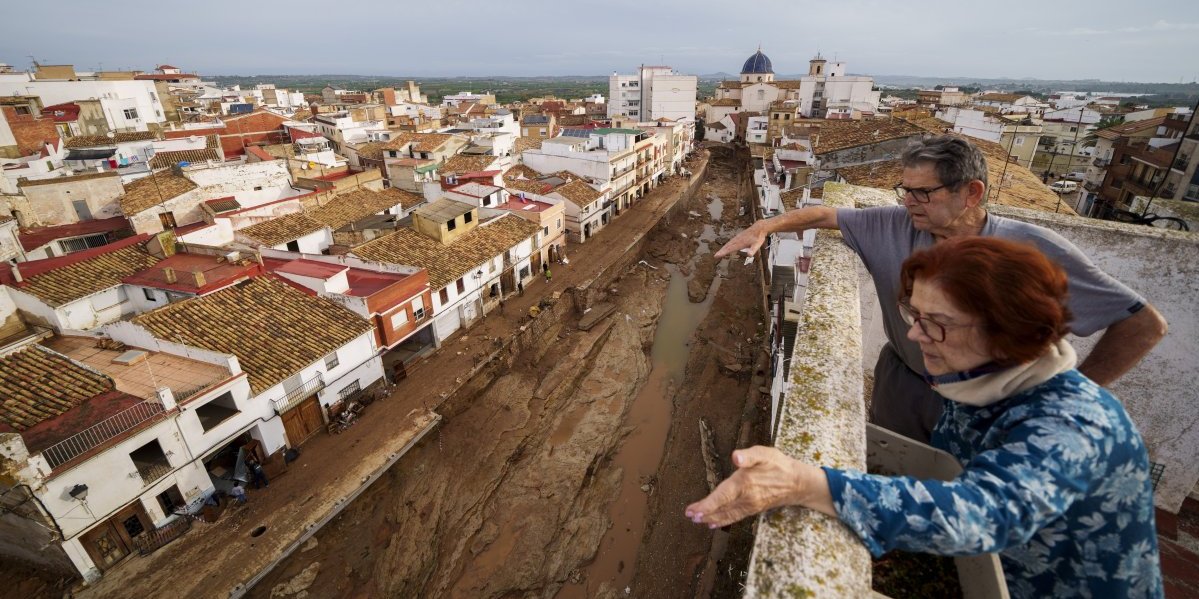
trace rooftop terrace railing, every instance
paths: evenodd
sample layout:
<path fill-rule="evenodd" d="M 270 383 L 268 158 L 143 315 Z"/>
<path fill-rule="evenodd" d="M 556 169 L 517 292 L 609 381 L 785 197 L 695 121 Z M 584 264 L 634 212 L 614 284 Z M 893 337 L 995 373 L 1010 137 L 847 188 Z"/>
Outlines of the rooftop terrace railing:
<path fill-rule="evenodd" d="M 164 407 L 157 402 L 143 401 L 111 416 L 43 450 L 42 454 L 52 469 L 56 468 L 153 418 L 164 413 Z"/>

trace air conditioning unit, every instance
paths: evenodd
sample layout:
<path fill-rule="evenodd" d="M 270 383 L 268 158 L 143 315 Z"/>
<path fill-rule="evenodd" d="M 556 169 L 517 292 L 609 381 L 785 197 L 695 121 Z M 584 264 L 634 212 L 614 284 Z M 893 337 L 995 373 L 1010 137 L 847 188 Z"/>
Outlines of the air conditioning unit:
<path fill-rule="evenodd" d="M 239 251 L 233 251 L 228 253 L 223 256 L 226 261 L 230 263 L 236 262 L 241 259 L 241 255 Z"/>

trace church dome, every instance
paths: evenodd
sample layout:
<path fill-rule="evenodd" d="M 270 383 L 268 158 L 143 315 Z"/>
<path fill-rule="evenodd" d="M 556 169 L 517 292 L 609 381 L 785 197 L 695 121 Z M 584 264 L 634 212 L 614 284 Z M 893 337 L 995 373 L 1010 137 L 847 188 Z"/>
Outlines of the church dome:
<path fill-rule="evenodd" d="M 774 73 L 770 59 L 759 50 L 746 60 L 741 71 L 741 75 L 750 74 L 772 74 Z"/>

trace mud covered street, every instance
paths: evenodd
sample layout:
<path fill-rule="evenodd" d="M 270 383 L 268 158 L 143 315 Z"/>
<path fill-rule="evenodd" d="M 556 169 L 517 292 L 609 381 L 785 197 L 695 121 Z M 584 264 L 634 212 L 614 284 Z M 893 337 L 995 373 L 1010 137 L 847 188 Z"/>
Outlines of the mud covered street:
<path fill-rule="evenodd" d="M 693 198 L 655 228 L 641 256 L 601 291 L 591 310 L 612 312 L 586 332 L 577 326 L 584 314 L 566 311 L 508 359 L 479 373 L 438 408 L 444 422 L 311 540 L 250 591 L 251 597 L 734 597 L 748 554 L 748 526 L 714 533 L 682 517 L 683 506 L 707 493 L 708 485 L 700 431 L 701 418 L 710 429 L 718 476 L 726 475 L 729 451 L 753 436 L 757 422 L 755 364 L 759 356 L 762 319 L 756 266 L 711 261 L 711 251 L 746 223 L 739 215 L 740 169 L 732 157 L 713 155 L 708 180 Z M 583 248 L 575 250 L 576 259 L 587 259 Z"/>

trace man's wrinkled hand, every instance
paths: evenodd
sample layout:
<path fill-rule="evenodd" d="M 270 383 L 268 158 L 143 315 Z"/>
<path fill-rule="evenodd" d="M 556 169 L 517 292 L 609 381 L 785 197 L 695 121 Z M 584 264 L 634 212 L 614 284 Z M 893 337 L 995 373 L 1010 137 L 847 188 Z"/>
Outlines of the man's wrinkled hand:
<path fill-rule="evenodd" d="M 760 512 L 781 506 L 798 504 L 804 493 L 802 472 L 803 464 L 770 447 L 756 446 L 733 452 L 733 461 L 737 468 L 733 475 L 721 483 L 710 495 L 686 508 L 685 515 L 695 523 L 706 524 L 711 528 L 723 527 Z"/>

